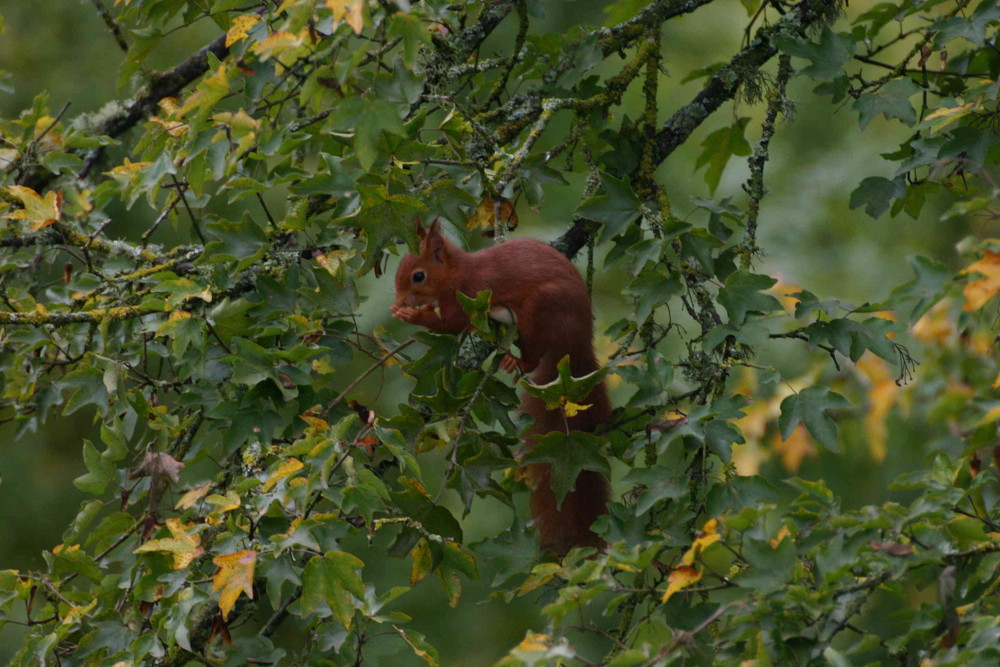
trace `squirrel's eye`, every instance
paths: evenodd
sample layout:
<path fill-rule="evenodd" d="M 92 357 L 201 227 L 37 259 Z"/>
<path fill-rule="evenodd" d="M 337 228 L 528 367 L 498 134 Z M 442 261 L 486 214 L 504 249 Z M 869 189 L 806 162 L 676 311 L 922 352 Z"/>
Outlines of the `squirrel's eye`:
<path fill-rule="evenodd" d="M 426 276 L 424 271 L 415 271 L 412 275 L 412 279 L 413 283 L 418 284 L 424 281 Z"/>

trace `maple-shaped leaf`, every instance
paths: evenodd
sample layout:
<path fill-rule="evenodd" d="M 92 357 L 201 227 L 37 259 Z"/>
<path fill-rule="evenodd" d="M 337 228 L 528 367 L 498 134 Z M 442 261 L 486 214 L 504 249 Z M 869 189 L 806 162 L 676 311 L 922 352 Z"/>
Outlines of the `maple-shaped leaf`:
<path fill-rule="evenodd" d="M 364 4 L 364 0 L 326 0 L 326 5 L 332 12 L 332 17 L 335 24 L 342 20 L 354 30 L 355 34 L 360 34 L 364 26 L 363 12 Z"/>
<path fill-rule="evenodd" d="M 321 557 L 317 556 L 308 561 L 302 574 L 302 587 L 301 608 L 304 613 L 313 613 L 328 607 L 334 617 L 344 628 L 349 630 L 357 600 L 364 599 L 365 585 L 357 570 L 364 566 L 364 562 L 349 553 L 331 550 Z"/>
<path fill-rule="evenodd" d="M 281 462 L 276 469 L 268 478 L 262 488 L 262 492 L 266 492 L 273 488 L 278 482 L 292 474 L 303 468 L 304 464 L 298 459 L 292 457 Z"/>
<path fill-rule="evenodd" d="M 575 487 L 576 480 L 582 470 L 598 471 L 610 479 L 611 473 L 607 459 L 600 453 L 602 439 L 590 433 L 575 431 L 569 433 L 554 431 L 538 438 L 532 450 L 522 459 L 526 463 L 549 463 L 552 467 L 552 489 L 560 505 L 567 493 Z"/>
<path fill-rule="evenodd" d="M 584 402 L 594 388 L 603 381 L 607 373 L 607 368 L 601 368 L 588 374 L 577 377 L 572 376 L 568 354 L 560 360 L 557 365 L 558 377 L 549 383 L 542 385 L 536 385 L 524 379 L 521 384 L 529 395 L 545 401 L 547 409 L 551 410 L 565 407 L 572 404 L 576 410 L 585 409 L 580 404 Z"/>
<path fill-rule="evenodd" d="M 372 186 L 358 185 L 357 189 L 361 199 L 361 205 L 355 215 L 337 220 L 339 224 L 355 225 L 361 228 L 366 238 L 366 245 L 364 271 L 370 270 L 381 258 L 383 249 L 398 237 L 406 237 L 414 234 L 412 220 L 416 217 L 422 217 L 427 211 L 426 205 L 414 198 L 403 194 L 390 194 L 384 185 Z"/>
<path fill-rule="evenodd" d="M 236 553 L 224 555 L 213 558 L 213 563 L 219 567 L 213 579 L 213 593 L 221 590 L 219 605 L 224 620 L 228 620 L 228 616 L 240 594 L 245 593 L 249 599 L 253 599 L 253 582 L 257 553 L 253 550 L 245 550 Z"/>
<path fill-rule="evenodd" d="M 249 36 L 248 31 L 260 21 L 260 17 L 254 14 L 243 14 L 235 17 L 231 26 L 226 34 L 225 45 L 228 48 L 233 44 Z"/>
<path fill-rule="evenodd" d="M 169 554 L 172 558 L 172 567 L 176 570 L 184 569 L 193 561 L 204 553 L 201 544 L 200 534 L 194 533 L 189 534 L 188 530 L 193 527 L 183 523 L 178 519 L 173 518 L 166 521 L 166 526 L 172 537 L 150 540 L 135 549 L 133 553 L 141 553 L 160 552 Z"/>
<path fill-rule="evenodd" d="M 61 219 L 62 209 L 62 192 L 49 191 L 43 196 L 29 187 L 14 185 L 7 188 L 10 193 L 22 201 L 23 208 L 9 213 L 5 217 L 12 219 L 28 220 L 30 232 L 35 232 L 56 222 Z"/>
<path fill-rule="evenodd" d="M 972 273 L 982 274 L 982 278 L 968 282 L 963 291 L 965 299 L 963 311 L 968 312 L 978 310 L 1000 291 L 1000 253 L 996 253 L 989 250 L 985 250 L 981 259 L 968 266 L 961 274 L 966 275 Z"/>

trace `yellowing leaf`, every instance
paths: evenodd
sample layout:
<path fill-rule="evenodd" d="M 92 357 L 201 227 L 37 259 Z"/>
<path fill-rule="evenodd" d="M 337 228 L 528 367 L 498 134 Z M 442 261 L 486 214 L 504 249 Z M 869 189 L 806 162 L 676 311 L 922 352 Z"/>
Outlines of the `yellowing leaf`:
<path fill-rule="evenodd" d="M 327 431 L 330 425 L 324 419 L 308 414 L 303 414 L 299 417 L 311 427 L 319 431 Z"/>
<path fill-rule="evenodd" d="M 503 198 L 496 200 L 486 196 L 481 201 L 476 210 L 466 223 L 467 230 L 478 229 L 482 230 L 494 228 L 497 216 L 512 229 L 517 227 L 519 220 L 515 209 L 510 200 Z"/>
<path fill-rule="evenodd" d="M 170 554 L 173 561 L 173 569 L 178 570 L 186 568 L 189 564 L 205 552 L 200 545 L 200 535 L 196 533 L 192 534 L 186 534 L 188 527 L 178 519 L 167 519 L 166 526 L 173 537 L 150 540 L 134 550 L 134 553 L 161 552 Z"/>
<path fill-rule="evenodd" d="M 257 43 L 253 47 L 253 52 L 259 56 L 261 61 L 265 61 L 271 58 L 275 58 L 282 62 L 288 62 L 295 57 L 297 53 L 303 49 L 305 45 L 302 37 L 293 33 L 282 31 L 276 31 L 262 41 Z"/>
<path fill-rule="evenodd" d="M 80 618 L 84 616 L 94 608 L 97 604 L 97 600 L 95 597 L 87 606 L 71 606 L 67 614 L 63 617 L 62 622 L 63 625 L 70 625 Z"/>
<path fill-rule="evenodd" d="M 700 556 L 704 549 L 713 544 L 722 538 L 718 533 L 718 519 L 712 518 L 704 524 L 702 529 L 688 550 L 682 558 L 681 562 L 685 565 L 691 565 Z"/>
<path fill-rule="evenodd" d="M 331 550 L 321 557 L 313 557 L 306 564 L 302 574 L 302 585 L 301 608 L 304 613 L 315 613 L 324 605 L 328 606 L 336 620 L 346 629 L 350 629 L 357 600 L 363 600 L 365 596 L 365 584 L 357 571 L 364 566 L 364 562 L 351 554 Z"/>
<path fill-rule="evenodd" d="M 234 490 L 229 490 L 225 496 L 217 494 L 210 495 L 205 499 L 207 503 L 214 505 L 216 507 L 215 512 L 220 512 L 224 513 L 238 508 L 242 505 L 240 497 Z"/>
<path fill-rule="evenodd" d="M 575 416 L 580 412 L 584 411 L 592 407 L 592 404 L 582 405 L 574 403 L 568 400 L 565 400 L 563 408 L 565 416 L 570 418 Z"/>
<path fill-rule="evenodd" d="M 188 96 L 178 111 L 178 115 L 182 116 L 193 110 L 207 111 L 230 92 L 227 67 L 221 64 L 218 69 L 210 76 L 204 79 L 197 87 L 195 91 Z"/>
<path fill-rule="evenodd" d="M 363 19 L 363 4 L 364 0 L 327 0 L 326 5 L 332 11 L 334 23 L 344 20 L 353 30 L 356 34 L 360 34 L 364 28 Z"/>
<path fill-rule="evenodd" d="M 221 589 L 219 604 L 224 620 L 228 620 L 228 616 L 240 594 L 244 593 L 248 598 L 253 599 L 253 581 L 257 552 L 253 550 L 245 550 L 236 553 L 219 556 L 213 559 L 213 563 L 219 567 L 213 579 L 213 593 Z"/>
<path fill-rule="evenodd" d="M 56 222 L 61 218 L 62 210 L 62 194 L 50 190 L 43 197 L 32 189 L 24 186 L 12 185 L 7 188 L 9 193 L 21 200 L 23 208 L 9 213 L 5 217 L 12 219 L 19 219 L 29 221 L 29 231 L 35 232 Z"/>
<path fill-rule="evenodd" d="M 255 14 L 240 15 L 235 17 L 232 25 L 226 34 L 225 45 L 227 48 L 236 42 L 247 37 L 249 30 L 260 21 L 260 17 Z"/>
<path fill-rule="evenodd" d="M 263 486 L 261 491 L 267 492 L 277 484 L 281 480 L 299 470 L 303 468 L 304 464 L 299 460 L 293 457 L 285 460 L 281 462 L 275 472 L 271 474 Z"/>
<path fill-rule="evenodd" d="M 1000 406 L 995 406 L 987 411 L 977 423 L 976 426 L 977 427 L 990 423 L 995 422 L 1000 418 Z"/>
<path fill-rule="evenodd" d="M 528 633 L 518 646 L 518 651 L 531 652 L 547 651 L 551 638 L 549 635 L 536 633 Z"/>
<path fill-rule="evenodd" d="M 874 461 L 879 464 L 885 459 L 887 452 L 887 418 L 891 409 L 896 403 L 900 388 L 893 378 L 885 361 L 867 352 L 857 363 L 857 368 L 871 380 L 868 398 L 869 408 L 865 417 L 865 430 L 868 437 L 870 451 Z"/>
<path fill-rule="evenodd" d="M 702 577 L 702 573 L 694 567 L 685 566 L 673 570 L 668 577 L 668 586 L 663 595 L 662 603 L 666 603 L 673 594 L 699 581 Z"/>
<path fill-rule="evenodd" d="M 125 157 L 123 163 L 104 173 L 113 177 L 122 176 L 126 177 L 126 180 L 152 163 L 148 161 L 133 162 L 127 157 Z"/>
<path fill-rule="evenodd" d="M 1000 253 L 995 253 L 986 249 L 981 259 L 970 265 L 960 273 L 965 274 L 978 273 L 984 276 L 966 284 L 963 293 L 965 300 L 963 311 L 968 312 L 979 309 L 996 294 L 1000 291 Z"/>
<path fill-rule="evenodd" d="M 211 486 L 211 482 L 206 482 L 201 485 L 185 492 L 176 504 L 175 509 L 183 510 L 192 507 L 204 497 Z"/>
<path fill-rule="evenodd" d="M 791 537 L 791 534 L 787 526 L 783 524 L 778 531 L 775 537 L 769 540 L 770 545 L 772 549 L 777 549 L 781 542 L 787 537 Z"/>
<path fill-rule="evenodd" d="M 782 440 L 779 433 L 775 434 L 772 446 L 775 452 L 779 455 L 786 470 L 792 473 L 798 472 L 803 460 L 807 457 L 813 457 L 817 455 L 816 449 L 808 432 L 803 424 L 799 424 L 793 431 L 786 440 Z"/>
<path fill-rule="evenodd" d="M 411 551 L 410 555 L 413 560 L 410 576 L 410 583 L 411 587 L 415 586 L 421 582 L 429 573 L 433 565 L 433 556 L 427 539 L 420 539 Z"/>
<path fill-rule="evenodd" d="M 955 334 L 955 328 L 949 314 L 950 303 L 948 299 L 939 302 L 927 313 L 922 316 L 913 326 L 911 330 L 914 336 L 919 340 L 930 343 L 943 344 Z"/>

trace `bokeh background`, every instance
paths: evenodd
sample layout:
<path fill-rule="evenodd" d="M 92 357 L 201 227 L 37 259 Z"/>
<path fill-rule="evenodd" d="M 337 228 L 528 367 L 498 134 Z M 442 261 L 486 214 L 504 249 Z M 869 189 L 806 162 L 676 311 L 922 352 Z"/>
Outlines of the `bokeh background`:
<path fill-rule="evenodd" d="M 801 77 L 793 80 L 789 93 L 798 105 L 793 119 L 780 121 L 764 176 L 770 192 L 761 209 L 759 241 L 765 252 L 757 269 L 822 296 L 855 302 L 876 301 L 909 276 L 906 255 L 923 252 L 957 267 L 956 242 L 969 233 L 988 234 L 989 228 L 969 229 L 966 223 L 939 219 L 940 209 L 928 204 L 921 220 L 884 215 L 879 221 L 847 206 L 851 192 L 864 176 L 892 176 L 892 166 L 878 155 L 892 150 L 905 135 L 901 125 L 878 118 L 861 133 L 849 105 L 834 106 L 812 94 L 813 82 Z M 0 1 L 6 31 L 0 38 L 0 115 L 12 118 L 44 92 L 53 115 L 69 103 L 65 118 L 96 112 L 107 102 L 125 98 L 131 90 L 119 88 L 118 67 L 124 58 L 91 0 L 46 0 L 42 3 Z M 10 423 L 0 424 L 0 569 L 44 569 L 42 552 L 55 546 L 84 498 L 71 481 L 85 472 L 81 457 L 81 439 L 96 436 L 90 415 L 78 413 L 68 418 L 53 418 L 43 431 L 16 440 Z M 517 643 L 536 614 L 533 600 L 524 598 L 510 605 L 498 600 L 449 609 L 433 581 L 426 581 L 424 598 L 402 608 L 442 651 L 443 664 L 490 664 L 498 658 L 497 649 Z M 848 508 L 887 499 L 886 484 L 902 471 L 924 464 L 926 436 L 897 417 L 890 419 L 889 453 L 882 464 L 876 466 L 862 436 L 847 431 L 842 455 L 822 454 L 804 459 L 797 474 L 810 479 L 823 478 Z M 739 48 L 747 18 L 739 0 L 721 0 L 671 24 L 663 40 L 666 75 L 660 85 L 663 110 L 669 113 L 692 99 L 701 82 L 679 83 L 687 73 L 728 58 Z M 726 105 L 659 169 L 659 181 L 667 186 L 675 215 L 699 216 L 692 198 L 709 196 L 701 174 L 693 169 L 702 141 L 712 131 L 742 116 L 751 116 L 748 139 L 757 137 L 763 109 L 739 103 Z M 550 187 L 541 210 L 520 207 L 521 233 L 546 240 L 561 233 L 579 202 L 580 186 Z M 561 31 L 576 25 L 602 25 L 605 2 L 552 1 L 531 3 L 546 14 L 535 30 Z M 220 34 L 218 26 L 204 21 L 176 32 L 149 58 L 150 69 L 169 68 Z M 615 275 L 599 273 L 594 292 L 600 330 L 626 311 Z M 372 326 L 398 327 L 387 315 L 391 285 L 371 279 L 361 317 Z M 488 534 L 510 519 L 509 511 L 494 502 L 484 502 L 466 522 L 471 534 Z M 764 360 L 792 373 L 805 371 L 806 355 L 796 343 L 782 342 L 763 352 Z M 744 161 L 731 162 L 715 197 L 746 201 L 740 187 L 748 172 Z M 376 406 L 405 399 L 406 385 L 385 386 L 392 378 L 373 378 L 363 390 Z M 791 474 L 780 458 L 758 449 L 748 465 L 778 480 Z M 487 567 L 478 581 L 467 583 L 465 601 L 488 599 L 491 573 Z M 122 236 L 154 213 L 138 205 L 115 224 Z M 17 645 L 18 627 L 10 624 L 0 631 L 0 664 Z M 409 564 L 368 562 L 366 577 L 384 566 L 387 577 L 405 576 Z M 631 91 L 620 113 L 638 117 L 638 91 Z M 874 2 L 850 2 L 848 19 Z M 270 193 L 272 210 L 282 210 L 283 193 Z M 486 44 L 513 37 L 507 25 Z"/>

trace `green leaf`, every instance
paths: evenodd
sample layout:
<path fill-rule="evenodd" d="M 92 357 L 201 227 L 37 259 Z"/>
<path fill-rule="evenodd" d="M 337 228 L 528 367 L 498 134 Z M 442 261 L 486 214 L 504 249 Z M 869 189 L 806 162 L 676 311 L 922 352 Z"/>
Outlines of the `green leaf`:
<path fill-rule="evenodd" d="M 986 39 L 986 32 L 989 24 L 1000 17 L 1000 7 L 992 0 L 985 0 L 977 6 L 971 17 L 956 16 L 937 21 L 933 26 L 937 31 L 935 38 L 935 49 L 944 48 L 948 41 L 961 38 L 980 48 L 984 46 Z"/>
<path fill-rule="evenodd" d="M 720 290 L 718 298 L 720 303 L 726 308 L 731 324 L 738 326 L 746 322 L 747 314 L 751 312 L 762 313 L 777 311 L 782 309 L 781 304 L 774 296 L 760 293 L 773 286 L 777 281 L 769 276 L 754 274 L 742 269 L 731 274 L 728 278 L 724 289 Z"/>
<path fill-rule="evenodd" d="M 116 467 L 110 458 L 102 456 L 90 441 L 85 439 L 83 443 L 83 457 L 88 473 L 74 479 L 74 485 L 82 491 L 96 495 L 102 494 L 108 483 L 115 477 Z"/>
<path fill-rule="evenodd" d="M 749 117 L 741 117 L 731 126 L 719 129 L 709 135 L 700 145 L 705 149 L 696 161 L 695 169 L 708 165 L 704 179 L 709 188 L 710 193 L 714 193 L 720 181 L 725 168 L 732 156 L 747 156 L 751 154 L 751 148 L 744 136 Z"/>
<path fill-rule="evenodd" d="M 853 107 L 859 112 L 859 123 L 862 130 L 866 129 L 871 120 L 880 113 L 888 120 L 895 118 L 908 126 L 912 126 L 917 120 L 916 112 L 909 99 L 922 90 L 909 78 L 899 78 L 891 81 L 875 91 L 863 93 L 854 103 Z"/>
<path fill-rule="evenodd" d="M 864 179 L 852 193 L 850 200 L 850 208 L 854 209 L 864 205 L 866 214 L 876 219 L 888 210 L 893 199 L 904 196 L 906 191 L 906 186 L 903 177 L 898 177 L 894 180 L 878 177 L 869 177 Z"/>
<path fill-rule="evenodd" d="M 790 55 L 810 60 L 811 64 L 798 72 L 813 79 L 830 81 L 845 75 L 845 65 L 851 62 L 854 54 L 856 41 L 851 34 L 835 32 L 828 27 L 824 27 L 817 44 L 806 40 L 778 39 L 778 45 L 781 50 Z"/>
<path fill-rule="evenodd" d="M 825 387 L 812 386 L 785 398 L 780 405 L 781 412 L 778 422 L 782 438 L 787 439 L 798 424 L 803 423 L 809 432 L 818 442 L 831 451 L 837 452 L 837 425 L 825 412 L 829 410 L 840 410 L 852 407 L 850 402 L 840 394 L 831 391 Z"/>
<path fill-rule="evenodd" d="M 307 562 L 302 573 L 302 590 L 301 605 L 304 613 L 322 613 L 327 606 L 334 617 L 345 629 L 350 630 L 355 608 L 365 597 L 365 584 L 358 572 L 364 565 L 363 561 L 351 554 L 339 551 L 329 551 L 321 557 L 317 556 Z"/>
<path fill-rule="evenodd" d="M 552 467 L 552 488 L 558 503 L 561 504 L 567 493 L 575 488 L 577 478 L 582 470 L 597 471 L 610 479 L 611 472 L 609 462 L 601 452 L 603 439 L 591 433 L 574 431 L 569 433 L 555 431 L 539 437 L 531 451 L 523 459 L 525 463 L 549 463 Z"/>
<path fill-rule="evenodd" d="M 528 394 L 546 402 L 547 410 L 556 409 L 564 404 L 566 400 L 578 403 L 585 401 L 593 389 L 603 381 L 608 371 L 608 368 L 601 368 L 590 373 L 579 377 L 572 377 L 570 359 L 568 354 L 557 363 L 558 377 L 545 385 L 536 385 L 526 379 L 521 381 L 521 385 Z"/>
<path fill-rule="evenodd" d="M 625 227 L 633 222 L 641 213 L 640 203 L 626 178 L 619 180 L 605 173 L 602 177 L 602 192 L 587 199 L 576 209 L 576 216 L 604 223 L 605 227 L 601 237 L 605 240 L 619 234 Z"/>
<path fill-rule="evenodd" d="M 387 188 L 381 185 L 373 186 L 359 184 L 357 189 L 361 197 L 361 205 L 356 213 L 351 216 L 338 219 L 336 223 L 354 225 L 361 228 L 365 234 L 366 242 L 364 270 L 370 270 L 382 257 L 382 251 L 397 238 L 405 238 L 413 233 L 413 218 L 418 217 L 422 218 L 427 212 L 427 207 L 420 201 L 404 194 L 390 194 Z"/>
<path fill-rule="evenodd" d="M 416 63 L 418 50 L 421 45 L 429 46 L 431 42 L 431 33 L 421 18 L 413 13 L 397 12 L 389 17 L 387 35 L 391 38 L 401 38 L 403 43 L 403 61 L 408 69 Z"/>

